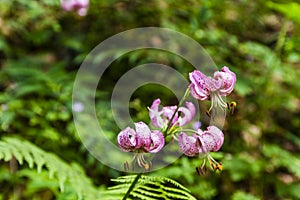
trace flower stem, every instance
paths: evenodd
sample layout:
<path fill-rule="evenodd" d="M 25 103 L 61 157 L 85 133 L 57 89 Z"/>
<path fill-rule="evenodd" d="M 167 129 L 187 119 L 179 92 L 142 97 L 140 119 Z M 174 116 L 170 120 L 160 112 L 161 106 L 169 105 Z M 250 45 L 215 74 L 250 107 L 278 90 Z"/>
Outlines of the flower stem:
<path fill-rule="evenodd" d="M 175 115 L 178 111 L 178 110 L 183 103 L 186 98 L 189 94 L 190 90 L 190 88 L 188 87 L 185 92 L 183 97 L 181 99 L 177 106 L 177 107 L 172 116 L 168 124 L 167 128 L 164 132 L 164 136 L 166 136 L 168 132 L 168 131 L 171 127 L 173 119 L 175 116 Z"/>
<path fill-rule="evenodd" d="M 122 200 L 126 200 L 129 196 L 131 192 L 134 188 L 140 177 L 141 177 L 142 173 L 141 173 L 137 174 L 137 175 L 134 180 L 131 184 L 128 190 Z"/>

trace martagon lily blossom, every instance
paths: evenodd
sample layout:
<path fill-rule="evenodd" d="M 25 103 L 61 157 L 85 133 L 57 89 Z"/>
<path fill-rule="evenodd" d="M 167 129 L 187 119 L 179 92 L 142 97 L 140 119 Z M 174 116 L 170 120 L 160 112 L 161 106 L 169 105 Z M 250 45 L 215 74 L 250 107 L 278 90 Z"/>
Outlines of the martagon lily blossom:
<path fill-rule="evenodd" d="M 163 147 L 165 142 L 163 134 L 159 131 L 157 130 L 153 130 L 151 131 L 147 125 L 143 122 L 137 122 L 139 123 L 135 123 L 135 130 L 129 127 L 126 128 L 119 133 L 118 138 L 118 144 L 121 150 L 125 151 L 126 152 L 133 152 L 137 153 L 134 158 L 133 161 L 136 157 L 139 166 L 144 168 L 147 170 L 149 169 L 149 165 L 145 160 L 143 156 L 143 153 L 156 153 L 160 151 Z"/>
<path fill-rule="evenodd" d="M 236 82 L 236 74 L 231 71 L 230 71 L 228 67 L 224 66 L 221 70 L 222 71 L 216 71 L 213 78 L 205 75 L 201 72 L 197 70 L 195 70 L 189 74 L 189 78 L 191 82 L 190 86 L 190 94 L 195 98 L 202 101 L 204 100 L 208 100 L 210 99 L 212 103 L 209 112 L 214 106 L 215 108 L 219 107 L 223 109 L 224 110 L 228 107 L 227 105 L 222 98 L 222 96 L 226 96 L 230 94 L 233 90 Z"/>
<path fill-rule="evenodd" d="M 190 157 L 192 157 L 202 155 L 208 160 L 214 169 L 215 171 L 217 166 L 220 168 L 220 163 L 216 162 L 209 154 L 209 152 L 215 152 L 219 150 L 222 146 L 224 141 L 224 135 L 223 133 L 218 127 L 214 126 L 210 126 L 206 128 L 208 129 L 204 131 L 200 129 L 198 129 L 192 136 L 188 136 L 185 132 L 181 132 L 178 136 L 178 143 L 181 150 L 184 154 Z M 205 165 L 205 159 L 201 168 L 202 170 Z"/>
<path fill-rule="evenodd" d="M 89 0 L 60 0 L 62 8 L 67 11 L 71 11 L 76 10 L 79 16 L 84 16 L 88 13 L 87 12 L 89 5 Z"/>
<path fill-rule="evenodd" d="M 149 109 L 149 114 L 151 121 L 152 125 L 158 128 L 162 128 L 163 129 L 167 128 L 168 124 L 177 108 L 177 106 L 166 106 L 159 110 L 160 103 L 161 103 L 160 99 L 155 99 L 157 100 L 154 100 L 150 108 Z M 177 125 L 175 126 L 182 126 L 190 122 L 193 118 L 195 116 L 196 108 L 193 103 L 189 102 L 186 102 L 186 107 L 180 106 L 172 119 L 171 126 Z M 179 111 L 180 112 L 184 115 L 183 116 L 179 115 Z"/>

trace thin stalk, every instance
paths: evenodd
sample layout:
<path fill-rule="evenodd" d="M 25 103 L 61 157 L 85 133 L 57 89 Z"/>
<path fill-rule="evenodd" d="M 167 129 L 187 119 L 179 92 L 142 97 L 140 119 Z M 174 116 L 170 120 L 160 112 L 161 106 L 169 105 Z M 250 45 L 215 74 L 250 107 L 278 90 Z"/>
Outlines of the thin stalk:
<path fill-rule="evenodd" d="M 134 188 L 140 177 L 141 177 L 142 173 L 141 173 L 137 174 L 137 175 L 129 188 L 127 192 L 123 198 L 122 200 L 126 200 L 129 196 L 131 192 Z"/>
<path fill-rule="evenodd" d="M 183 103 L 186 98 L 189 94 L 190 91 L 189 86 L 186 90 L 184 95 L 178 104 L 176 109 L 171 118 L 168 124 L 167 128 L 164 133 L 164 136 L 166 136 L 168 132 L 168 131 L 171 127 L 173 119 L 174 118 L 176 113 L 177 113 L 179 108 Z"/>

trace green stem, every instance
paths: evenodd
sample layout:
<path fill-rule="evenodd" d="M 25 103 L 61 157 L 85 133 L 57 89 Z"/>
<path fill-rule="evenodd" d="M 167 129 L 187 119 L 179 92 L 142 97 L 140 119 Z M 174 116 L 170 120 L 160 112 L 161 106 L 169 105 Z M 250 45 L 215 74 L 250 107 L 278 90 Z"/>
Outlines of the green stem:
<path fill-rule="evenodd" d="M 122 200 L 126 200 L 129 196 L 131 192 L 134 188 L 140 177 L 141 177 L 142 173 L 139 173 L 135 178 L 128 190 L 126 194 L 125 195 Z"/>
<path fill-rule="evenodd" d="M 164 132 L 164 136 L 166 136 L 168 132 L 171 127 L 173 119 L 174 118 L 176 113 L 178 112 L 178 110 L 185 100 L 187 96 L 188 96 L 190 91 L 189 86 L 186 90 L 184 95 L 178 104 L 176 109 L 171 118 L 168 124 L 167 128 Z"/>

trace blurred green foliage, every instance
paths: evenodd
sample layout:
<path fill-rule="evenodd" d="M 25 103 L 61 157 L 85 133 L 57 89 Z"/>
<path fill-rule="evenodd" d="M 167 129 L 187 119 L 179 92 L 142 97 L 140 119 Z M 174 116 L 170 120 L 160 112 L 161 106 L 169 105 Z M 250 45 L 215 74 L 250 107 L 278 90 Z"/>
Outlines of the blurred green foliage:
<path fill-rule="evenodd" d="M 207 51 L 218 66 L 229 66 L 237 75 L 236 90 L 228 99 L 237 101 L 238 106 L 234 115 L 228 116 L 224 129 L 225 143 L 220 152 L 214 156 L 223 162 L 224 170 L 219 174 L 212 173 L 202 176 L 196 176 L 195 167 L 201 164 L 200 160 L 183 157 L 171 165 L 152 174 L 168 177 L 177 181 L 192 191 L 193 195 L 199 199 L 300 199 L 300 80 L 300 31 L 299 20 L 300 4 L 292 1 L 281 1 L 243 0 L 235 1 L 205 0 L 171 0 L 161 1 L 155 0 L 143 1 L 91 0 L 87 16 L 83 17 L 62 10 L 58 1 L 46 0 L 34 1 L 20 0 L 0 1 L 0 130 L 2 142 L 8 138 L 17 138 L 27 146 L 29 141 L 56 158 L 68 169 L 78 170 L 83 178 L 91 183 L 90 189 L 101 191 L 112 185 L 110 178 L 116 178 L 122 174 L 101 164 L 87 152 L 76 133 L 72 117 L 71 99 L 73 83 L 76 72 L 86 55 L 100 42 L 112 35 L 133 28 L 147 26 L 157 26 L 169 28 L 182 32 L 198 41 Z M 60 192 L 59 177 L 50 178 L 44 169 L 40 171 L 17 162 L 18 158 L 0 156 L 4 160 L 0 162 L 0 199 L 77 199 L 78 193 L 70 183 L 66 184 L 64 192 Z M 105 78 L 97 91 L 96 108 L 102 119 L 101 123 L 109 130 L 108 136 L 113 141 L 119 130 L 113 122 L 108 99 L 115 81 L 126 71 L 137 65 L 150 62 L 162 63 L 173 67 L 187 76 L 192 68 L 184 61 L 163 52 L 137 52 L 127 54 L 113 63 L 105 74 Z M 155 85 L 150 85 L 145 89 L 141 88 L 132 97 L 130 108 L 134 119 L 148 121 L 147 108 L 154 98 L 161 97 L 166 104 L 174 104 L 174 97 L 171 92 L 162 90 Z M 3 143 L 2 149 L 8 148 L 7 144 Z M 72 165 L 66 163 L 77 163 Z"/>

